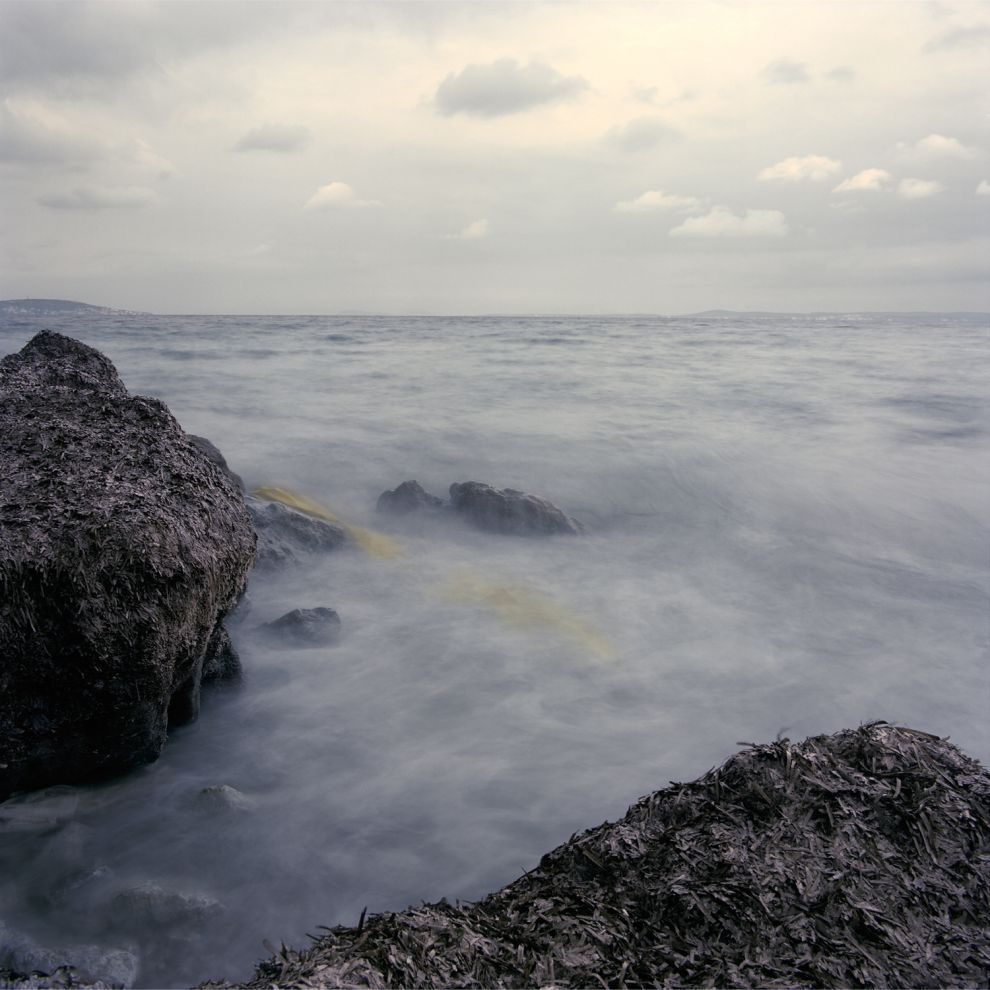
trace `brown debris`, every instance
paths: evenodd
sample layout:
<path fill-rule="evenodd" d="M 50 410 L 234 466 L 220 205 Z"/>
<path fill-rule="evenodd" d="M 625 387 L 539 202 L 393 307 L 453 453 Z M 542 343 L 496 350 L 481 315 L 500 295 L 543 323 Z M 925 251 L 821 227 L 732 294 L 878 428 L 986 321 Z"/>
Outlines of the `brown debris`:
<path fill-rule="evenodd" d="M 250 988 L 293 987 L 986 987 L 990 981 L 990 774 L 939 737 L 880 722 L 795 744 L 786 739 L 748 748 L 694 782 L 673 785 L 639 800 L 621 820 L 581 833 L 542 858 L 538 867 L 499 891 L 473 904 L 431 903 L 329 930 L 306 949 L 283 949 L 259 965 Z M 216 981 L 204 987 L 235 987 Z"/>

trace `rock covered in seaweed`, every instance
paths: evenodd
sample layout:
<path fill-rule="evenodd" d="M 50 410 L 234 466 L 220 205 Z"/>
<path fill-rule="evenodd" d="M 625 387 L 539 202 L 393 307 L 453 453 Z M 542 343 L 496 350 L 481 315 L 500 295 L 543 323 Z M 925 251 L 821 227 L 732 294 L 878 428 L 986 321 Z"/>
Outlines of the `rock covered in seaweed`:
<path fill-rule="evenodd" d="M 785 739 L 747 749 L 694 782 L 674 785 L 639 800 L 620 821 L 586 831 L 544 856 L 537 867 L 503 889 L 473 904 L 436 903 L 371 917 L 355 928 L 335 927 L 303 950 L 286 949 L 261 965 L 247 987 L 505 987 L 562 986 L 956 987 L 987 986 L 990 964 L 990 773 L 945 741 L 921 732 L 878 723 L 795 744 Z"/>
<path fill-rule="evenodd" d="M 493 533 L 520 535 L 580 534 L 584 529 L 581 525 L 548 500 L 510 488 L 501 490 L 484 483 L 469 481 L 450 485 L 450 498 L 452 508 L 479 528 Z"/>
<path fill-rule="evenodd" d="M 254 557 L 255 536 L 242 497 L 231 481 L 184 432 L 161 401 L 129 394 L 110 361 L 98 351 L 70 338 L 46 330 L 0 362 L 0 798 L 14 791 L 120 771 L 157 759 L 170 726 L 196 715 L 204 658 L 213 643 L 213 664 L 229 671 L 232 661 L 216 638 L 218 625 L 244 588 Z"/>

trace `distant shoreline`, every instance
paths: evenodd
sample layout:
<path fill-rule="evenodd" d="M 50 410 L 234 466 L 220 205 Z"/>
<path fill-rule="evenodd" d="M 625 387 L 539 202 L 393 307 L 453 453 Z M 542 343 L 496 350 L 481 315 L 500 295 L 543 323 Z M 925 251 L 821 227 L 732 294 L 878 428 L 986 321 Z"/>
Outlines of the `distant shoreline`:
<path fill-rule="evenodd" d="M 990 320 L 990 312 L 979 311 L 889 310 L 779 311 L 718 309 L 678 314 L 623 312 L 607 313 L 499 313 L 415 313 L 352 311 L 317 313 L 203 313 L 185 312 L 163 313 L 115 308 L 62 299 L 27 298 L 0 300 L 0 315 L 34 315 L 101 314 L 177 317 L 231 317 L 306 318 L 323 317 L 367 319 L 379 318 L 444 319 L 522 318 L 539 319 L 567 318 L 572 319 L 702 319 L 816 317 L 952 317 Z"/>

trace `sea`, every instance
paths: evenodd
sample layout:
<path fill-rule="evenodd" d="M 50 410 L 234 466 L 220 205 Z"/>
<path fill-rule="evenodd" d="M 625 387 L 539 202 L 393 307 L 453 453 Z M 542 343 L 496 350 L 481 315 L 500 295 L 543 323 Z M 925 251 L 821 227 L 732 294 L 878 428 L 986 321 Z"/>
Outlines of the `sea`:
<path fill-rule="evenodd" d="M 396 555 L 368 553 L 359 542 L 280 570 L 255 573 L 230 630 L 245 670 L 242 684 L 206 692 L 200 720 L 173 733 L 159 762 L 108 783 L 55 787 L 0 804 L 0 922 L 20 938 L 63 954 L 123 949 L 139 957 L 138 986 L 185 987 L 210 978 L 246 979 L 257 960 L 329 927 L 440 898 L 471 901 L 515 879 L 572 834 L 618 817 L 642 794 L 699 776 L 750 743 L 830 733 L 880 719 L 949 738 L 974 758 L 990 760 L 990 318 L 971 314 L 705 314 L 694 316 L 167 316 L 71 313 L 52 316 L 6 314 L 0 323 L 0 354 L 16 351 L 42 327 L 59 330 L 99 349 L 113 361 L 130 391 L 163 399 L 186 431 L 212 439 L 249 487 L 279 485 L 318 501 L 345 523 L 389 537 Z M 441 497 L 452 483 L 474 480 L 542 495 L 585 524 L 584 536 L 537 539 L 484 533 L 447 514 L 398 518 L 375 512 L 379 494 L 411 478 Z M 333 647 L 302 649 L 261 637 L 259 627 L 293 608 L 336 609 L 343 634 Z"/>

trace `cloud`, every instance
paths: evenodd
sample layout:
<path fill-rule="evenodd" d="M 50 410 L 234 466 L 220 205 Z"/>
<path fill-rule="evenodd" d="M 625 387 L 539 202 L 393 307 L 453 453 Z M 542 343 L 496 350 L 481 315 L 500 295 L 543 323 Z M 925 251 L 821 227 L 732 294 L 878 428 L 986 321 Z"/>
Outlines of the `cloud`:
<path fill-rule="evenodd" d="M 532 61 L 525 67 L 511 58 L 503 58 L 486 65 L 469 64 L 458 74 L 451 73 L 439 84 L 435 96 L 435 106 L 441 114 L 449 116 L 459 113 L 490 118 L 526 111 L 541 105 L 574 99 L 587 88 L 587 82 L 579 76 L 566 77 L 545 63 Z"/>
<path fill-rule="evenodd" d="M 768 84 L 800 84 L 809 82 L 810 78 L 806 64 L 785 59 L 771 62 L 762 70 L 761 75 Z"/>
<path fill-rule="evenodd" d="M 67 125 L 57 118 L 38 109 L 32 110 L 11 105 L 10 101 L 6 100 L 0 103 L 0 161 L 37 164 L 44 163 L 73 164 L 86 163 L 101 157 L 101 152 L 96 142 L 90 137 Z"/>
<path fill-rule="evenodd" d="M 469 224 L 456 234 L 445 235 L 445 239 L 466 240 L 474 240 L 485 238 L 489 232 L 489 223 L 487 219 L 479 219 Z"/>
<path fill-rule="evenodd" d="M 832 190 L 836 193 L 880 190 L 886 184 L 892 181 L 892 176 L 888 171 L 878 168 L 870 168 L 861 171 L 855 175 L 843 181 Z"/>
<path fill-rule="evenodd" d="M 725 207 L 715 206 L 704 216 L 687 218 L 681 224 L 670 231 L 670 236 L 681 236 L 719 238 L 762 237 L 782 237 L 789 233 L 785 215 L 778 210 L 746 210 L 742 215 L 737 215 Z"/>
<path fill-rule="evenodd" d="M 990 181 L 985 179 L 980 181 L 976 188 L 976 194 L 983 196 L 990 196 Z"/>
<path fill-rule="evenodd" d="M 650 190 L 631 200 L 617 202 L 613 208 L 613 212 L 630 213 L 642 213 L 660 211 L 687 211 L 699 209 L 702 205 L 700 200 L 694 197 L 667 194 L 659 190 Z"/>
<path fill-rule="evenodd" d="M 926 180 L 914 178 L 904 178 L 898 186 L 898 195 L 905 199 L 912 200 L 929 198 L 938 194 L 944 190 L 942 183 L 932 180 Z"/>
<path fill-rule="evenodd" d="M 308 128 L 302 125 L 274 124 L 265 124 L 248 131 L 233 148 L 237 151 L 268 151 L 282 153 L 289 153 L 302 149 L 311 141 L 311 133 Z"/>
<path fill-rule="evenodd" d="M 357 208 L 379 206 L 377 201 L 359 199 L 352 188 L 346 183 L 339 181 L 333 181 L 320 187 L 305 203 L 304 208 L 308 210 L 319 210 L 341 208 Z"/>
<path fill-rule="evenodd" d="M 658 116 L 643 116 L 631 120 L 625 124 L 611 129 L 606 135 L 606 141 L 622 151 L 632 153 L 650 150 L 662 142 L 678 137 L 679 133 Z"/>
<path fill-rule="evenodd" d="M 928 158 L 952 158 L 968 160 L 977 156 L 976 150 L 965 145 L 957 139 L 938 134 L 931 134 L 912 145 L 902 143 L 897 146 L 900 151 L 919 157 Z"/>
<path fill-rule="evenodd" d="M 845 83 L 853 81 L 856 77 L 856 73 L 851 67 L 843 65 L 844 66 L 838 66 L 825 73 L 825 77 L 833 81 Z"/>
<path fill-rule="evenodd" d="M 795 156 L 781 161 L 760 171 L 757 178 L 763 181 L 781 180 L 786 181 L 823 181 L 841 169 L 841 162 L 821 155 L 809 155 L 801 157 Z"/>
<path fill-rule="evenodd" d="M 929 53 L 940 51 L 947 51 L 962 48 L 978 47 L 990 43 L 990 25 L 975 25 L 968 27 L 959 27 L 946 31 L 930 40 L 923 46 L 922 51 Z"/>
<path fill-rule="evenodd" d="M 76 187 L 68 192 L 49 194 L 39 197 L 38 202 L 46 207 L 59 210 L 96 210 L 135 209 L 149 206 L 157 200 L 155 191 L 146 187 L 130 186 L 104 187 L 100 186 Z"/>

